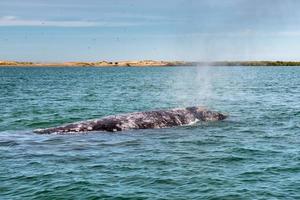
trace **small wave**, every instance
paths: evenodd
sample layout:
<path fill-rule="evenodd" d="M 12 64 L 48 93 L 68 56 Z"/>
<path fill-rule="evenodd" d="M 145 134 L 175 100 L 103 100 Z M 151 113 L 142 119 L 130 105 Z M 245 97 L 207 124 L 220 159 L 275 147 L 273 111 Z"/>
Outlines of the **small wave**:
<path fill-rule="evenodd" d="M 279 166 L 272 166 L 274 167 L 270 167 L 266 169 L 265 168 L 265 172 L 274 173 L 279 174 L 284 172 L 289 173 L 299 173 L 300 171 L 300 166 L 293 166 L 289 167 Z"/>
<path fill-rule="evenodd" d="M 265 172 L 261 171 L 246 171 L 248 172 L 244 172 L 240 174 L 239 175 L 239 176 L 244 177 L 248 177 L 259 176 L 263 174 Z"/>
<path fill-rule="evenodd" d="M 230 163 L 243 161 L 248 159 L 247 158 L 235 156 L 228 156 L 228 157 L 212 158 L 212 163 Z"/>
<path fill-rule="evenodd" d="M 142 140 L 138 139 L 134 139 L 136 140 L 123 141 L 112 143 L 102 143 L 101 146 L 138 146 L 142 144 Z"/>
<path fill-rule="evenodd" d="M 281 153 L 278 151 L 276 151 L 268 149 L 256 149 L 246 148 L 236 147 L 238 148 L 234 148 L 229 151 L 232 152 L 233 152 L 241 154 L 250 155 L 265 155 L 266 153 L 273 154 Z"/>
<path fill-rule="evenodd" d="M 0 147 L 11 147 L 19 145 L 19 143 L 13 140 L 8 140 L 6 141 L 0 141 Z"/>
<path fill-rule="evenodd" d="M 198 146 L 207 145 L 216 145 L 221 143 L 222 142 L 218 140 L 208 139 L 206 140 L 189 140 L 179 141 L 178 143 L 182 144 L 197 145 L 197 146 L 200 145 Z"/>
<path fill-rule="evenodd" d="M 47 121 L 48 122 L 44 121 L 39 121 L 41 122 L 34 122 L 26 124 L 29 125 L 27 126 L 31 128 L 42 127 L 46 127 L 52 124 L 50 123 Z"/>

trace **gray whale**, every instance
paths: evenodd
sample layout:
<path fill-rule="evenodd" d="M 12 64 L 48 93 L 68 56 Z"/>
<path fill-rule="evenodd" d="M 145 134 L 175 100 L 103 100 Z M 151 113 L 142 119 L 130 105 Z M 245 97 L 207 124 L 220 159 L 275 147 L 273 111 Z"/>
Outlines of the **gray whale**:
<path fill-rule="evenodd" d="M 100 119 L 84 121 L 75 123 L 68 124 L 64 126 L 54 127 L 55 128 L 38 129 L 33 132 L 40 134 L 50 134 L 52 133 L 63 134 L 84 132 L 95 131 L 107 131 L 111 132 L 128 130 L 133 129 L 147 129 L 162 128 L 178 126 L 187 125 L 194 123 L 198 121 L 216 121 L 225 119 L 227 116 L 218 112 L 211 111 L 206 109 L 202 107 L 189 107 L 185 108 L 179 108 L 167 110 L 147 111 L 143 112 L 139 112 L 109 116 Z"/>

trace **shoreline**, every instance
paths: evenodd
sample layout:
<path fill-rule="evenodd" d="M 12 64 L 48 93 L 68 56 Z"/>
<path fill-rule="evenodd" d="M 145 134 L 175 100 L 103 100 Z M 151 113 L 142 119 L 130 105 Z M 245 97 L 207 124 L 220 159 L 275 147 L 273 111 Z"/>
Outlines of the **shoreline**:
<path fill-rule="evenodd" d="M 35 62 L 31 62 L 9 61 L 0 61 L 0 67 L 164 67 L 187 66 L 262 66 L 260 67 L 267 66 L 300 66 L 300 61 L 241 61 L 226 61 L 206 62 L 202 62 L 180 61 L 156 61 L 152 60 L 132 61 L 110 61 L 88 62 L 65 62 L 57 63 L 51 62 L 47 63 Z"/>
<path fill-rule="evenodd" d="M 151 60 L 135 61 L 110 61 L 88 62 L 65 62 L 57 63 L 51 62 L 47 63 L 31 62 L 7 61 L 1 61 L 0 59 L 0 67 L 53 67 L 152 67 L 173 66 L 186 66 L 195 65 L 191 62 L 177 61 L 155 61 Z"/>

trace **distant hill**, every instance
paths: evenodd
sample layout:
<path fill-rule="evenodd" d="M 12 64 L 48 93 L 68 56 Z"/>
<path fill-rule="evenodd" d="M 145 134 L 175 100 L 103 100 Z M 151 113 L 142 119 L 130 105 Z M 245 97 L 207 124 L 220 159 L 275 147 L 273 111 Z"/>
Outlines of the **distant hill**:
<path fill-rule="evenodd" d="M 300 66 L 300 62 L 292 61 L 228 61 L 206 62 L 197 62 L 175 61 L 163 61 L 145 60 L 140 61 L 110 61 L 88 62 L 74 62 L 52 63 L 46 63 L 30 62 L 8 61 L 0 61 L 0 66 L 12 66 L 19 67 L 17 66 L 50 67 L 112 67 L 131 66 L 135 67 L 158 66 Z"/>
<path fill-rule="evenodd" d="M 190 62 L 178 61 L 161 61 L 147 60 L 144 60 L 140 61 L 115 61 L 113 62 L 109 61 L 89 62 L 73 62 L 53 63 L 42 63 L 28 62 L 8 61 L 0 61 L 0 66 L 46 66 L 56 66 L 61 67 L 59 66 L 66 67 L 70 67 L 74 66 L 79 67 L 86 67 L 90 66 L 99 67 L 109 66 L 113 67 L 124 66 L 134 66 L 138 67 L 149 66 L 177 66 L 188 65 L 192 64 Z"/>
<path fill-rule="evenodd" d="M 222 61 L 218 62 L 213 62 L 209 63 L 210 65 L 219 66 L 300 66 L 300 62 L 294 61 Z"/>

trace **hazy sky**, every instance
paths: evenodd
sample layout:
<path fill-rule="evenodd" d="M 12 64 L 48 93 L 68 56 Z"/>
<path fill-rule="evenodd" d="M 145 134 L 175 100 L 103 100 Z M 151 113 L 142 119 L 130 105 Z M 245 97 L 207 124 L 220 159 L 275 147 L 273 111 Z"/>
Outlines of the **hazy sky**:
<path fill-rule="evenodd" d="M 31 0 L 0 0 L 0 60 L 67 61 L 79 61 L 146 59 L 175 60 L 300 60 L 300 0 L 146 0 Z"/>

